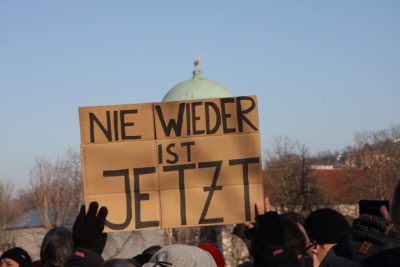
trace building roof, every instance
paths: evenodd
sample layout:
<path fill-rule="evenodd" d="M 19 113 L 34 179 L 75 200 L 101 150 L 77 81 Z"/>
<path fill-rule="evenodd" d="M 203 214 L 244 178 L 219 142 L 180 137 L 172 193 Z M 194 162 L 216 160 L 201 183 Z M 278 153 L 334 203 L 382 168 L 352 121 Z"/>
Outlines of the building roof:
<path fill-rule="evenodd" d="M 356 169 L 345 168 L 339 169 L 312 169 L 313 174 L 317 177 L 316 183 L 321 188 L 332 203 L 339 204 L 350 204 L 357 203 L 359 195 L 354 191 L 357 191 L 358 187 L 364 185 L 366 180 L 365 174 L 361 171 Z M 267 194 L 272 194 L 275 189 L 266 187 L 265 190 Z M 267 177 L 266 170 L 263 170 L 263 176 Z"/>
<path fill-rule="evenodd" d="M 29 228 L 42 227 L 43 225 L 40 213 L 37 209 L 32 209 L 27 212 L 10 223 L 5 226 L 7 230 L 23 228 Z"/>
<path fill-rule="evenodd" d="M 201 70 L 196 68 L 193 72 L 193 78 L 189 80 L 186 80 L 176 85 L 171 89 L 167 93 L 162 100 L 163 102 L 172 101 L 188 100 L 195 99 L 215 98 L 228 97 L 232 94 L 222 85 L 214 81 L 201 77 Z"/>
<path fill-rule="evenodd" d="M 10 230 L 26 228 L 33 228 L 44 227 L 44 226 L 40 212 L 38 209 L 32 209 L 27 212 L 13 221 L 6 225 L 6 230 Z M 56 224 L 54 213 L 54 212 L 49 211 L 50 223 L 51 225 L 55 226 Z M 74 221 L 75 217 L 71 218 L 68 218 L 67 225 L 71 225 Z"/>
<path fill-rule="evenodd" d="M 355 184 L 362 184 L 365 180 L 365 175 L 359 170 L 346 168 L 344 169 L 329 169 L 313 170 L 318 173 L 320 178 L 319 183 L 324 189 L 334 203 L 346 204 L 349 203 L 358 203 L 358 196 L 353 192 Z"/>

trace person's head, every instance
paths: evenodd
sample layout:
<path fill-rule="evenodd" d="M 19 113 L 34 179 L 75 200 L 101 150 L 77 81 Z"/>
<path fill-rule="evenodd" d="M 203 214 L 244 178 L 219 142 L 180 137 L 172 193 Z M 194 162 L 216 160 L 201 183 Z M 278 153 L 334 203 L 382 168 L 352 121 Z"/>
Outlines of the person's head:
<path fill-rule="evenodd" d="M 283 226 L 284 230 L 284 245 L 292 252 L 294 257 L 300 260 L 301 257 L 307 244 L 306 243 L 306 239 L 302 231 L 300 230 L 298 225 L 294 222 L 286 218 L 281 216 L 281 222 Z"/>
<path fill-rule="evenodd" d="M 73 249 L 73 245 L 72 232 L 68 229 L 64 227 L 60 226 L 61 227 L 55 227 L 49 230 L 46 234 L 42 242 L 40 253 L 40 257 L 44 267 L 64 267 L 71 254 Z"/>
<path fill-rule="evenodd" d="M 400 181 L 395 188 L 395 189 L 392 196 L 390 206 L 390 218 L 392 222 L 396 224 L 400 224 Z"/>
<path fill-rule="evenodd" d="M 19 247 L 15 247 L 13 248 L 8 250 L 4 252 L 0 258 L 0 267 L 32 267 L 32 262 L 31 258 L 27 252 L 23 249 Z"/>
<path fill-rule="evenodd" d="M 212 257 L 209 253 L 197 247 L 193 246 L 185 245 L 180 245 L 177 244 L 173 245 L 168 245 L 159 250 L 156 254 L 152 256 L 149 262 L 143 265 L 145 267 L 151 267 L 155 266 L 155 263 L 161 263 L 163 262 L 165 266 L 170 266 L 169 264 L 173 264 L 171 266 L 178 267 L 194 267 L 198 266 L 207 267 L 216 267 L 216 263 Z"/>
<path fill-rule="evenodd" d="M 211 243 L 203 243 L 199 245 L 199 249 L 200 248 L 210 253 L 217 265 L 217 267 L 225 267 L 225 261 L 223 255 L 216 245 Z"/>
<path fill-rule="evenodd" d="M 140 265 L 135 265 L 131 263 L 127 260 L 123 259 L 111 259 L 106 261 L 105 261 L 102 266 L 103 267 L 131 267 L 142 266 Z"/>
<path fill-rule="evenodd" d="M 331 248 L 344 237 L 346 233 L 349 229 L 349 225 L 344 216 L 338 212 L 332 209 L 326 208 L 322 208 L 324 209 L 319 209 L 311 213 L 307 218 L 304 224 L 304 227 L 313 245 L 311 249 L 313 255 L 314 263 L 314 267 L 319 266 L 323 259 Z"/>

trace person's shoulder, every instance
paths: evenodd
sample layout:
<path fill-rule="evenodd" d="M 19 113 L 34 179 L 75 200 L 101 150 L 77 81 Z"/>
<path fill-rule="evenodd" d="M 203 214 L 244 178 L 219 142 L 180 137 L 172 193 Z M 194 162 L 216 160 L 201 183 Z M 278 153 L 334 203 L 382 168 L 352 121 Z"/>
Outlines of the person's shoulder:
<path fill-rule="evenodd" d="M 336 254 L 334 249 L 331 249 L 323 260 L 320 265 L 320 267 L 333 267 L 337 266 L 346 267 L 361 267 L 360 263 L 351 260 Z"/>

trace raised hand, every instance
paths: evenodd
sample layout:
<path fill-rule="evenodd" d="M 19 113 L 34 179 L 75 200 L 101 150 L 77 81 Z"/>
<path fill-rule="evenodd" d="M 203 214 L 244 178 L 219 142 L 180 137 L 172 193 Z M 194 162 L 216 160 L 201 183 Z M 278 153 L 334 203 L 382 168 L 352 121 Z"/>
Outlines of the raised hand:
<path fill-rule="evenodd" d="M 86 214 L 85 210 L 85 206 L 82 206 L 73 226 L 73 236 L 74 246 L 84 248 L 90 249 L 97 253 L 101 255 L 104 249 L 106 242 L 107 238 L 107 234 L 103 233 L 105 222 L 106 217 L 108 213 L 108 208 L 102 207 L 98 210 L 99 206 L 97 202 L 91 202 L 88 210 Z"/>

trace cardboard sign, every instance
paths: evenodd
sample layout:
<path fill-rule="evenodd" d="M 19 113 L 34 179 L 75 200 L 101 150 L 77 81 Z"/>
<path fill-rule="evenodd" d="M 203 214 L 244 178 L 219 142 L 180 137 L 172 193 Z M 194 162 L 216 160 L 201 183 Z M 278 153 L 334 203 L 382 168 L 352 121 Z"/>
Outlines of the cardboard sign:
<path fill-rule="evenodd" d="M 89 107 L 79 108 L 81 135 L 81 152 L 83 167 L 85 201 L 87 205 L 93 200 L 109 209 L 106 224 L 106 231 L 126 231 L 130 230 L 240 223 L 254 219 L 254 205 L 256 201 L 263 198 L 263 191 L 261 171 L 261 156 L 258 125 L 257 100 L 255 96 L 237 97 L 158 103 Z"/>

